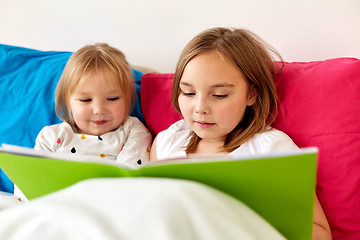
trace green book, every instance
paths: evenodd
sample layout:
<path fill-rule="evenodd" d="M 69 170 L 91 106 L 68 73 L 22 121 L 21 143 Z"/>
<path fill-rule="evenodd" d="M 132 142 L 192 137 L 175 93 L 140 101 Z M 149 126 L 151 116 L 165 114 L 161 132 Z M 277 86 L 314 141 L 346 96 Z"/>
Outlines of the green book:
<path fill-rule="evenodd" d="M 238 158 L 234 157 L 216 156 L 205 158 L 193 158 L 161 161 L 134 169 L 130 169 L 113 162 L 99 161 L 88 159 L 73 159 L 67 154 L 37 152 L 31 149 L 6 145 L 0 149 L 0 167 L 19 188 L 29 200 L 65 188 L 84 179 L 103 177 L 153 177 L 187 179 L 206 184 L 226 193 L 238 199 L 250 207 L 271 224 L 288 239 L 311 239 L 312 231 L 314 199 L 316 179 L 316 169 L 318 152 L 317 148 L 306 148 L 290 152 L 256 155 Z"/>

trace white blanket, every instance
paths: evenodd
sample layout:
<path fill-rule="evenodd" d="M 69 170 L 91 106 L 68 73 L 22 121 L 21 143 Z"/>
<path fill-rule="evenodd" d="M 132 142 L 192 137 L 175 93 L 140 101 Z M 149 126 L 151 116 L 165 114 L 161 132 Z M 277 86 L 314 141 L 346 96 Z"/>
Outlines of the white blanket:
<path fill-rule="evenodd" d="M 284 239 L 276 230 L 250 209 L 239 201 L 213 188 L 195 182 L 182 180 L 154 178 L 108 178 L 106 179 L 94 179 L 81 182 L 61 191 L 31 201 L 23 204 L 0 211 L 0 239 L 12 240 L 19 239 L 36 240 L 99 239 L 103 240 L 134 239 L 179 240 L 190 239 L 228 239 Z"/>
<path fill-rule="evenodd" d="M 19 199 L 12 194 L 5 192 L 0 191 L 0 210 L 1 210 L 14 206 L 21 204 L 22 202 L 18 200 Z"/>

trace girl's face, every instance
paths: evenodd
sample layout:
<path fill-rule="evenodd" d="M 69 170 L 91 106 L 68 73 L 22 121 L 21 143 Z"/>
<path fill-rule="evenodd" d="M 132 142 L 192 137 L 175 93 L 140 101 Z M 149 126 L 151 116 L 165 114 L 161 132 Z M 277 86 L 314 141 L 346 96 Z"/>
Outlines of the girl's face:
<path fill-rule="evenodd" d="M 127 115 L 126 112 L 126 106 L 125 99 L 123 98 L 121 89 L 104 81 L 104 76 L 100 75 L 88 74 L 81 78 L 77 88 L 70 94 L 70 108 L 73 118 L 80 133 L 99 136 L 114 130 L 118 128 L 123 122 Z"/>
<path fill-rule="evenodd" d="M 185 68 L 179 84 L 181 90 L 178 99 L 180 110 L 185 120 L 190 127 L 202 140 L 215 143 L 224 144 L 226 137 L 239 123 L 243 118 L 246 107 L 252 105 L 255 101 L 256 95 L 250 93 L 248 84 L 243 74 L 232 60 L 222 56 L 216 51 L 212 51 L 198 55 L 188 62 Z"/>

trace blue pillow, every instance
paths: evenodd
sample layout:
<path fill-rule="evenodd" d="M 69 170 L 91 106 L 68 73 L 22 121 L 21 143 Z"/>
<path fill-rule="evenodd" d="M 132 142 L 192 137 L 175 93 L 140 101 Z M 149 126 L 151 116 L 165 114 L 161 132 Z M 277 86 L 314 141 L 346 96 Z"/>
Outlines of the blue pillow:
<path fill-rule="evenodd" d="M 54 106 L 54 94 L 56 86 L 65 65 L 72 52 L 54 51 L 42 51 L 26 48 L 0 44 L 0 144 L 4 143 L 28 147 L 33 147 L 38 133 L 44 126 L 54 124 L 61 122 L 56 116 Z M 144 121 L 140 104 L 140 86 L 142 73 L 133 68 L 133 74 L 135 81 L 137 93 L 137 97 L 134 110 L 131 115 L 139 118 L 142 122 Z M 13 185 L 0 168 L 0 191 L 13 192 Z"/>

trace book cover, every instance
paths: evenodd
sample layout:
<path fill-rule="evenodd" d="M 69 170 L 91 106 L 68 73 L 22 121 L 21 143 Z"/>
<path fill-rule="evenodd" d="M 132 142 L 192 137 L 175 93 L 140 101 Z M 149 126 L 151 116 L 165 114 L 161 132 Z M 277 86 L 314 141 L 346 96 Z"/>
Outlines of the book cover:
<path fill-rule="evenodd" d="M 0 151 L 0 167 L 19 188 L 29 200 L 64 188 L 84 179 L 104 177 L 151 177 L 174 178 L 191 180 L 206 184 L 226 193 L 238 199 L 253 209 L 289 239 L 311 239 L 312 229 L 314 200 L 316 177 L 317 149 L 313 148 L 300 149 L 296 151 L 236 157 L 214 156 L 206 158 L 183 159 L 160 161 L 134 169 L 130 169 L 113 162 L 99 161 L 91 159 L 74 159 L 68 154 L 47 153 L 37 152 L 31 149 L 9 146 L 4 146 Z"/>

